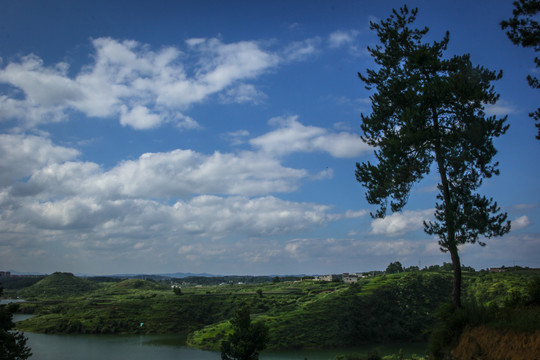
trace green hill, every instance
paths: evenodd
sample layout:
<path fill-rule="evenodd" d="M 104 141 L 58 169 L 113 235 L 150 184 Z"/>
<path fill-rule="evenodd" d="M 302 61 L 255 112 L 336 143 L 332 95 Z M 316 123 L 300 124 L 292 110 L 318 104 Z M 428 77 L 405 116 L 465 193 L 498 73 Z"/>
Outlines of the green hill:
<path fill-rule="evenodd" d="M 254 321 L 264 321 L 269 329 L 269 349 L 345 347 L 384 341 L 426 341 L 435 324 L 437 309 L 450 300 L 452 272 L 413 271 L 405 273 L 382 275 L 360 279 L 357 284 L 308 280 L 257 284 L 210 286 L 183 286 L 180 294 L 175 294 L 168 283 L 133 279 L 112 283 L 96 284 L 69 274 L 54 274 L 19 293 L 33 294 L 34 298 L 20 305 L 22 311 L 37 314 L 34 318 L 18 323 L 18 328 L 25 331 L 55 333 L 185 334 L 190 345 L 208 349 L 217 349 L 229 330 L 229 320 L 236 309 L 244 304 L 249 305 Z M 538 322 L 530 323 L 528 314 L 538 314 L 539 275 L 533 272 L 510 272 L 504 273 L 472 272 L 464 273 L 464 301 L 488 307 L 489 312 L 496 306 L 512 316 L 515 330 L 539 328 Z M 507 328 L 511 322 L 505 317 L 503 326 Z M 534 306 L 525 313 L 521 306 Z M 69 293 L 70 299 L 60 295 Z M 472 314 L 482 313 L 474 310 Z"/>
<path fill-rule="evenodd" d="M 76 277 L 72 273 L 55 272 L 29 287 L 19 291 L 18 295 L 24 298 L 47 297 L 47 298 L 54 297 L 64 297 L 78 295 L 97 289 L 97 285 L 94 283 L 88 280 Z"/>
<path fill-rule="evenodd" d="M 163 285 L 161 285 L 155 282 L 146 280 L 136 279 L 128 279 L 111 285 L 106 291 L 113 291 L 120 290 L 118 291 L 127 290 L 155 290 L 164 289 Z"/>
<path fill-rule="evenodd" d="M 255 319 L 263 320 L 269 328 L 269 348 L 282 349 L 303 347 L 310 348 L 327 348 L 360 345 L 366 343 L 390 341 L 426 341 L 426 331 L 433 323 L 433 313 L 443 303 L 447 301 L 451 288 L 451 278 L 450 274 L 426 273 L 398 274 L 367 279 L 355 285 L 340 285 L 331 290 L 323 288 L 328 285 L 308 281 L 311 286 L 307 293 L 290 302 L 291 295 L 287 295 L 288 304 L 278 307 L 278 302 L 283 301 L 283 295 L 264 295 L 269 299 L 252 299 L 245 301 L 252 306 Z M 189 339 L 189 343 L 194 346 L 217 350 L 228 326 L 227 322 L 213 324 L 193 333 Z M 273 304 L 272 308 L 261 313 L 265 308 L 265 304 Z"/>

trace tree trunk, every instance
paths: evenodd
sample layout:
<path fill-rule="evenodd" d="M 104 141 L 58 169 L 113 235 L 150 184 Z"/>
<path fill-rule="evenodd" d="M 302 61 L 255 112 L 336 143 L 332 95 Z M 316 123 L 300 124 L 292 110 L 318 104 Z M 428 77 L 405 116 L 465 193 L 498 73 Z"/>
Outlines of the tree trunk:
<path fill-rule="evenodd" d="M 433 107 L 433 118 L 435 130 L 439 137 L 435 138 L 434 146 L 435 156 L 441 181 L 443 199 L 444 201 L 444 213 L 447 231 L 445 247 L 447 248 L 450 253 L 453 267 L 454 279 L 453 278 L 452 301 L 452 305 L 456 308 L 461 307 L 461 266 L 455 236 L 455 228 L 453 208 L 451 193 L 445 166 L 443 159 L 444 157 L 441 145 L 440 132 L 437 110 Z"/>
<path fill-rule="evenodd" d="M 451 257 L 453 267 L 453 271 L 454 277 L 453 277 L 452 300 L 452 304 L 455 309 L 461 307 L 461 283 L 462 279 L 461 274 L 461 266 L 457 246 L 450 246 L 449 250 Z"/>

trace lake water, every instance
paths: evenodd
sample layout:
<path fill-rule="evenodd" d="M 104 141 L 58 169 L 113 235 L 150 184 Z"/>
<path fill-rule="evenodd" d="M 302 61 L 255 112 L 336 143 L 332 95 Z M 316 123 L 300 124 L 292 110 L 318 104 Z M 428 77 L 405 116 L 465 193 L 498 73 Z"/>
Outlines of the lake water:
<path fill-rule="evenodd" d="M 173 335 L 131 335 L 127 336 L 115 335 L 51 335 L 32 333 L 25 333 L 33 355 L 30 360 L 120 360 L 124 359 L 137 360 L 157 359 L 162 360 L 219 360 L 221 355 L 217 352 L 200 350 L 181 345 L 175 345 L 181 341 Z M 364 355 L 372 351 L 376 346 L 371 345 L 352 349 L 326 350 L 276 351 L 265 351 L 260 355 L 261 360 L 307 359 L 312 360 L 335 360 L 336 355 L 356 353 Z M 377 347 L 380 349 L 379 354 L 397 353 L 401 347 L 406 354 L 424 354 L 425 344 L 393 344 Z M 21 321 L 30 316 L 17 314 L 13 316 L 15 321 Z"/>

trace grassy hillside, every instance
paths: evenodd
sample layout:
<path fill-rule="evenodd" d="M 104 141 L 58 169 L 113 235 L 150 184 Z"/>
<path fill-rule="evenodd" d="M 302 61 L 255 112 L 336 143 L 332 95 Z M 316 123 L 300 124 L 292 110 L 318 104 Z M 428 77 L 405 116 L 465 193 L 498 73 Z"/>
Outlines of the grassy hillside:
<path fill-rule="evenodd" d="M 258 308 L 252 303 L 256 319 L 264 321 L 269 328 L 269 347 L 282 349 L 303 347 L 312 348 L 326 348 L 357 345 L 372 342 L 407 340 L 405 341 L 426 341 L 426 330 L 432 323 L 432 315 L 434 310 L 447 299 L 451 286 L 451 277 L 445 274 L 429 273 L 412 273 L 408 274 L 398 274 L 367 279 L 355 285 L 340 285 L 333 288 L 318 288 L 323 284 L 315 282 L 305 282 L 302 293 L 293 302 L 290 295 L 286 296 L 287 304 L 282 306 L 276 306 L 279 301 L 283 302 L 283 296 L 271 294 L 263 295 L 269 298 L 265 301 L 261 300 Z M 206 327 L 192 334 L 188 340 L 191 345 L 204 348 L 216 349 L 225 334 L 226 321 Z M 268 303 L 271 307 L 268 311 L 264 311 Z"/>
<path fill-rule="evenodd" d="M 257 284 L 200 286 L 184 286 L 179 294 L 175 294 L 169 284 L 135 279 L 112 283 L 95 283 L 64 274 L 55 274 L 20 292 L 38 297 L 21 305 L 21 311 L 38 315 L 17 325 L 23 330 L 50 333 L 124 333 L 128 334 L 175 333 L 187 338 L 189 344 L 200 348 L 217 349 L 229 330 L 229 320 L 233 312 L 243 303 L 250 307 L 253 319 L 264 322 L 269 328 L 269 349 L 342 347 L 380 341 L 425 341 L 434 325 L 434 314 L 439 307 L 450 299 L 452 275 L 448 272 L 435 272 L 417 271 L 362 279 L 357 284 L 349 285 L 340 282 L 296 281 Z M 513 318 L 518 318 L 522 311 L 518 304 L 529 304 L 539 276 L 532 273 L 466 273 L 465 278 L 464 298 L 486 306 L 505 306 L 511 303 L 515 305 Z M 539 328 L 535 322 L 531 328 Z"/>
<path fill-rule="evenodd" d="M 32 298 L 36 297 L 43 298 L 54 298 L 59 297 L 63 298 L 71 296 L 78 295 L 97 289 L 97 285 L 96 284 L 85 279 L 79 278 L 70 273 L 66 273 L 56 272 L 46 277 L 29 287 L 19 291 L 18 295 L 25 298 Z"/>

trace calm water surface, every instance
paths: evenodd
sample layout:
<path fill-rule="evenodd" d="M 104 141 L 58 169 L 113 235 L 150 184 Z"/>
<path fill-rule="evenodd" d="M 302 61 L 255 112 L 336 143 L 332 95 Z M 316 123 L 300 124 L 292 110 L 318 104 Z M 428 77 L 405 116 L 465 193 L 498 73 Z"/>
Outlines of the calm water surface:
<path fill-rule="evenodd" d="M 221 355 L 217 352 L 200 350 L 180 345 L 181 339 L 172 335 L 131 335 L 127 336 L 115 335 L 51 335 L 32 333 L 25 333 L 28 339 L 28 344 L 32 350 L 33 355 L 29 360 L 128 360 L 146 360 L 150 359 L 169 360 L 219 360 Z M 333 350 L 265 351 L 260 356 L 261 360 L 307 359 L 312 360 L 334 360 L 337 355 L 355 353 L 365 355 L 375 348 L 379 348 L 379 354 L 383 355 L 398 352 L 400 348 L 404 348 L 405 354 L 424 354 L 425 344 L 393 344 L 381 346 L 367 346 L 359 348 Z M 15 314 L 13 319 L 18 322 L 29 317 L 28 315 Z"/>

